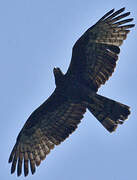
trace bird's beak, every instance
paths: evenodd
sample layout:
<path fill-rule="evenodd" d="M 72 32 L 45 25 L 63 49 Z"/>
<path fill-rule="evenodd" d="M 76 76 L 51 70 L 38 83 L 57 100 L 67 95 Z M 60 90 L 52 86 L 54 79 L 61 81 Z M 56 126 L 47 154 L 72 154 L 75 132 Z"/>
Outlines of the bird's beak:
<path fill-rule="evenodd" d="M 54 66 L 53 70 L 54 74 L 56 72 L 56 68 Z"/>

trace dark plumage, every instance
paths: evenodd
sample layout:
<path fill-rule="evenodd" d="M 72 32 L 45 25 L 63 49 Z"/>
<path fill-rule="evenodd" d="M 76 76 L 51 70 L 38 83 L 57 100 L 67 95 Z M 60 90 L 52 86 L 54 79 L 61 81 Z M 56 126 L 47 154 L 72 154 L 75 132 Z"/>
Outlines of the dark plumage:
<path fill-rule="evenodd" d="M 125 105 L 97 94 L 98 88 L 107 81 L 114 71 L 120 50 L 119 47 L 126 38 L 130 28 L 134 27 L 134 24 L 126 24 L 133 20 L 132 18 L 126 19 L 122 19 L 129 16 L 130 12 L 124 13 L 125 7 L 119 10 L 114 12 L 114 8 L 106 14 L 94 25 L 87 30 L 74 45 L 72 55 L 71 63 L 66 74 L 64 75 L 59 68 L 54 68 L 54 72 L 56 88 L 52 95 L 37 109 L 29 117 L 19 134 L 15 145 L 12 151 L 9 159 L 9 163 L 12 163 L 11 169 L 11 173 L 14 173 L 17 166 L 17 175 L 20 176 L 22 172 L 22 164 L 24 164 L 24 175 L 27 176 L 29 172 L 29 163 L 32 174 L 35 172 L 36 168 L 47 155 L 54 146 L 59 144 L 67 138 L 77 127 L 87 109 L 94 115 L 109 132 L 113 132 L 119 124 L 123 123 L 130 113 L 129 107 Z"/>

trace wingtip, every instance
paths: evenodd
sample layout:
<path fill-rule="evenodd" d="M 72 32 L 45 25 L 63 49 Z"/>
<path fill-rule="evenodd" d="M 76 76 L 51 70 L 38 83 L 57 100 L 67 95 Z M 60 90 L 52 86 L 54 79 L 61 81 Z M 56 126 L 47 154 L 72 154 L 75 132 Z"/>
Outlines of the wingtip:
<path fill-rule="evenodd" d="M 15 171 L 15 168 L 13 166 L 11 169 L 11 173 L 12 175 Z"/>
<path fill-rule="evenodd" d="M 134 18 L 130 18 L 130 22 L 134 20 Z"/>
<path fill-rule="evenodd" d="M 127 8 L 124 7 L 120 9 L 121 11 L 122 12 Z"/>
<path fill-rule="evenodd" d="M 21 177 L 21 173 L 17 173 L 18 178 L 20 175 Z"/>
<path fill-rule="evenodd" d="M 30 172 L 26 171 L 24 173 L 24 177 L 28 176 L 28 173 Z"/>
<path fill-rule="evenodd" d="M 131 13 L 132 12 L 130 12 L 125 13 L 127 14 L 128 17 Z"/>
<path fill-rule="evenodd" d="M 115 10 L 115 8 L 111 9 L 108 13 L 109 15 L 113 13 Z"/>
<path fill-rule="evenodd" d="M 128 28 L 132 28 L 135 27 L 135 24 L 131 24 L 127 25 Z"/>
<path fill-rule="evenodd" d="M 35 170 L 30 172 L 33 174 L 32 175 L 37 171 Z"/>
<path fill-rule="evenodd" d="M 115 8 L 114 8 L 109 11 L 109 12 L 113 13 L 115 10 Z"/>
<path fill-rule="evenodd" d="M 10 156 L 8 160 L 8 163 L 11 163 L 12 161 L 12 157 Z"/>
<path fill-rule="evenodd" d="M 122 7 L 122 8 L 116 11 L 115 11 L 115 8 L 113 8 L 110 12 L 112 11 L 113 14 L 114 10 L 115 12 L 123 13 L 121 12 L 125 11 L 125 7 Z"/>

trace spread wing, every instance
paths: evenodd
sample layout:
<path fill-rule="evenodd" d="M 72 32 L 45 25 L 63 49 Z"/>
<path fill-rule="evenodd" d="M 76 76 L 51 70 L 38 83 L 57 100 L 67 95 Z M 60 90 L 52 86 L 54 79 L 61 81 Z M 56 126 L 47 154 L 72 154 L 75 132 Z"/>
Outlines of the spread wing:
<path fill-rule="evenodd" d="M 17 176 L 21 175 L 22 171 L 22 164 L 24 164 L 24 175 L 27 176 L 29 172 L 29 163 L 31 169 L 32 175 L 35 171 L 35 167 L 40 165 L 41 161 L 41 160 L 45 159 L 46 156 L 54 146 L 59 144 L 63 141 L 76 129 L 78 124 L 83 117 L 84 112 L 85 114 L 86 108 L 84 104 L 85 103 L 77 102 L 73 101 L 75 100 L 68 100 L 64 97 L 58 94 L 55 90 L 51 97 L 37 109 L 34 111 L 25 124 L 18 136 L 17 139 L 16 143 L 12 151 L 9 159 L 9 163 L 12 163 L 11 169 L 11 173 L 15 172 L 17 165 Z"/>
<path fill-rule="evenodd" d="M 116 61 L 118 60 L 118 55 L 120 51 L 119 47 L 123 42 L 126 38 L 128 33 L 130 32 L 130 28 L 134 27 L 134 24 L 126 24 L 134 19 L 131 18 L 122 20 L 130 14 L 130 12 L 125 13 L 121 13 L 126 9 L 124 8 L 121 9 L 115 12 L 114 13 L 114 9 L 113 9 L 103 16 L 97 23 L 87 30 L 75 44 L 73 48 L 72 57 L 70 65 L 68 70 L 66 74 L 66 76 L 73 78 L 78 81 L 84 83 L 91 88 L 97 90 L 100 86 L 100 85 L 105 83 L 112 74 L 116 65 Z"/>

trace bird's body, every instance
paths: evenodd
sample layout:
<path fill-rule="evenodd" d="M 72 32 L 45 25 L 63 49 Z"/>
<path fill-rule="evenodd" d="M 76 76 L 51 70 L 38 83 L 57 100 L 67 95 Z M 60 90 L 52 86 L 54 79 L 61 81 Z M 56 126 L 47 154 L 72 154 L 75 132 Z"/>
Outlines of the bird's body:
<path fill-rule="evenodd" d="M 22 165 L 24 162 L 24 175 L 27 176 L 29 172 L 29 167 L 28 163 L 30 163 L 30 167 L 32 174 L 35 172 L 36 168 L 46 156 L 54 146 L 59 144 L 67 138 L 77 127 L 84 115 L 87 109 L 93 114 L 96 118 L 109 132 L 113 132 L 117 128 L 118 124 L 123 124 L 124 120 L 127 119 L 129 114 L 130 114 L 129 107 L 125 105 L 110 99 L 97 94 L 99 87 L 107 81 L 114 71 L 120 50 L 119 47 L 126 38 L 130 28 L 134 27 L 134 24 L 125 24 L 132 21 L 132 18 L 122 20 L 130 14 L 129 12 L 121 14 L 126 8 L 123 8 L 114 12 L 114 9 L 105 14 L 97 23 L 86 31 L 75 44 L 73 48 L 71 63 L 66 74 L 63 74 L 59 68 L 54 68 L 53 72 L 54 72 L 56 88 L 50 97 L 38 108 L 31 114 L 19 134 L 15 145 L 10 155 L 9 162 L 12 162 L 11 173 L 14 173 L 17 165 L 17 176 L 21 175 L 22 171 Z"/>

